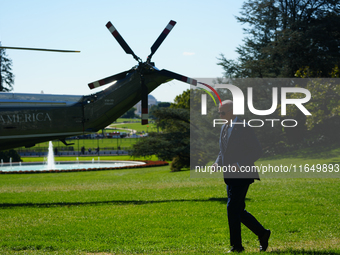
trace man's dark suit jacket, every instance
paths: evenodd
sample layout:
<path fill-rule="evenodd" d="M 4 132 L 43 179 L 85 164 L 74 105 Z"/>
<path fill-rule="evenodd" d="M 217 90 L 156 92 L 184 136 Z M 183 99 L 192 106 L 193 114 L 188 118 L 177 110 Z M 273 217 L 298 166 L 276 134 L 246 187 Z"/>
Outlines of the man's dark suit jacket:
<path fill-rule="evenodd" d="M 219 154 L 215 162 L 221 167 L 225 166 L 227 167 L 233 165 L 234 163 L 238 163 L 240 167 L 253 167 L 255 161 L 259 159 L 262 153 L 262 149 L 260 144 L 252 128 L 247 125 L 247 122 L 244 126 L 242 121 L 239 119 L 237 117 L 235 122 L 233 121 L 233 127 L 231 133 L 228 135 L 229 137 L 226 149 L 223 153 L 222 139 L 227 139 L 222 137 L 223 129 L 225 125 L 222 126 L 221 131 L 219 142 L 220 150 Z M 236 173 L 232 173 L 224 172 L 224 180 L 226 184 L 230 185 L 249 184 L 254 182 L 254 179 L 259 179 L 259 176 L 257 172 L 249 173 L 242 172 Z M 241 124 L 234 124 L 236 122 Z"/>

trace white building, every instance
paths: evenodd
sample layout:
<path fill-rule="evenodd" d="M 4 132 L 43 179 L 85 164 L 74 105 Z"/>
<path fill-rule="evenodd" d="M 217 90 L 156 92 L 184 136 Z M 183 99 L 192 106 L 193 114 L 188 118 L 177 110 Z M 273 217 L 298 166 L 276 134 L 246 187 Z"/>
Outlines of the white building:
<path fill-rule="evenodd" d="M 155 97 L 149 94 L 148 97 L 148 109 L 152 108 L 151 107 L 151 106 L 159 104 L 158 103 L 158 102 Z M 136 109 L 135 114 L 141 116 L 141 112 L 142 108 L 141 105 L 141 101 L 140 101 L 134 106 L 137 110 Z"/>

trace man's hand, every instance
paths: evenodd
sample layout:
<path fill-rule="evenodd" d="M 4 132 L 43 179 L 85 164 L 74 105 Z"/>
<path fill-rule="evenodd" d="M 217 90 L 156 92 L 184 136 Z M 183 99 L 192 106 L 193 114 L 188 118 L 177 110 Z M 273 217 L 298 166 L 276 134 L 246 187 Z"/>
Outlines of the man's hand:
<path fill-rule="evenodd" d="M 214 163 L 211 168 L 211 172 L 215 172 L 217 170 L 218 164 L 216 163 Z"/>

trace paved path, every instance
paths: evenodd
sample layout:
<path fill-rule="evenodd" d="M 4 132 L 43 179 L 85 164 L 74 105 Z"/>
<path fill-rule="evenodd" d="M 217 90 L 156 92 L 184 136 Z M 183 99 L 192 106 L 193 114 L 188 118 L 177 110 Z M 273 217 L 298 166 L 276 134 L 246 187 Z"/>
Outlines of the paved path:
<path fill-rule="evenodd" d="M 123 128 L 119 128 L 115 126 L 109 126 L 105 127 L 108 129 L 112 129 L 112 128 L 120 130 L 125 130 L 130 131 L 130 134 L 136 134 L 137 132 L 137 130 Z M 122 123 L 118 125 L 125 124 L 126 124 L 126 123 Z"/>

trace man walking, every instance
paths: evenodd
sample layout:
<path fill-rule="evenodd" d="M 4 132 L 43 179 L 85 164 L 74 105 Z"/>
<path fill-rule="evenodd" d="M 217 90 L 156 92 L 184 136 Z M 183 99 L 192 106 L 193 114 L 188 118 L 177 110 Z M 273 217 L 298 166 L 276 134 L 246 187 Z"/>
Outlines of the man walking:
<path fill-rule="evenodd" d="M 259 159 L 262 153 L 261 145 L 252 129 L 244 122 L 233 115 L 233 102 L 230 100 L 225 100 L 219 107 L 219 113 L 221 118 L 226 119 L 229 123 L 222 126 L 219 142 L 220 147 L 220 151 L 213 167 L 221 166 L 231 171 L 224 171 L 224 180 L 227 186 L 227 192 L 228 196 L 227 209 L 230 237 L 230 243 L 232 247 L 229 252 L 241 252 L 245 249 L 242 245 L 241 232 L 241 222 L 253 232 L 253 233 L 259 237 L 260 247 L 260 251 L 266 251 L 271 231 L 265 228 L 257 221 L 255 217 L 245 210 L 245 198 L 250 184 L 254 182 L 254 179 L 260 179 L 257 172 L 248 173 L 243 170 L 247 169 L 254 169 L 254 162 Z"/>

